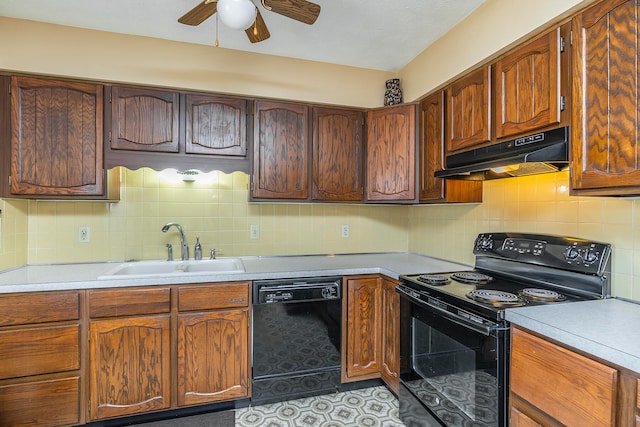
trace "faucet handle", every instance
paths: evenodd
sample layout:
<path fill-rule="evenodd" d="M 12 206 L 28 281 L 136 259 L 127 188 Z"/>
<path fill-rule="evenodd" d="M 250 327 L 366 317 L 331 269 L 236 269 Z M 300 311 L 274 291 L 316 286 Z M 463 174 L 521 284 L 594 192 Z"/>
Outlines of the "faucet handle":
<path fill-rule="evenodd" d="M 166 245 L 168 253 L 167 257 L 167 261 L 173 261 L 173 253 L 172 244 L 168 243 Z"/>

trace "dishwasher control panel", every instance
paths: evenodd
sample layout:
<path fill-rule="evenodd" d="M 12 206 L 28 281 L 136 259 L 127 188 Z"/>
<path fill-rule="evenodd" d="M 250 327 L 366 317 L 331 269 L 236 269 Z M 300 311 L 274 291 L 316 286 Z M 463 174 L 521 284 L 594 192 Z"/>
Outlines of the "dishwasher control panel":
<path fill-rule="evenodd" d="M 332 277 L 328 278 L 281 279 L 255 281 L 253 285 L 253 291 L 254 295 L 253 302 L 255 304 L 305 302 L 324 300 L 335 300 L 341 298 L 342 280 L 340 277 Z"/>

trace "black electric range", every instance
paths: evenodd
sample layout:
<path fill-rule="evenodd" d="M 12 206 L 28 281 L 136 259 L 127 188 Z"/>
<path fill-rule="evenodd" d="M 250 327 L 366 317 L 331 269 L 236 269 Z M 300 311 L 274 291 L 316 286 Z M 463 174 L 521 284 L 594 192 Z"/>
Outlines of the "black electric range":
<path fill-rule="evenodd" d="M 611 248 L 609 244 L 568 237 L 515 233 L 482 233 L 474 242 L 475 265 L 466 271 L 401 276 L 396 290 L 400 297 L 400 417 L 406 425 L 456 427 L 466 425 L 480 425 L 488 427 L 508 427 L 508 397 L 510 347 L 509 322 L 505 320 L 505 310 L 514 307 L 544 304 L 565 304 L 577 301 L 609 297 L 610 291 Z"/>
<path fill-rule="evenodd" d="M 475 239 L 473 252 L 476 256 L 474 268 L 467 271 L 406 275 L 400 277 L 402 284 L 416 292 L 414 296 L 424 299 L 438 300 L 443 307 L 449 305 L 466 309 L 489 319 L 504 320 L 504 309 L 532 305 L 562 303 L 610 297 L 611 244 L 566 237 L 517 233 L 482 233 Z"/>

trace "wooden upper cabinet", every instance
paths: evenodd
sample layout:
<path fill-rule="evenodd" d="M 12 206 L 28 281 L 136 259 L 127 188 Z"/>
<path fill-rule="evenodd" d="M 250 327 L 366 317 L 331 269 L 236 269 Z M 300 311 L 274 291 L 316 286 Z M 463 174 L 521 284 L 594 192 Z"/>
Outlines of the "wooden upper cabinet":
<path fill-rule="evenodd" d="M 446 137 L 446 152 L 452 152 L 467 149 L 489 142 L 491 137 L 491 66 L 486 66 L 472 72 L 451 84 L 446 90 L 447 114 L 445 122 L 447 126 Z"/>
<path fill-rule="evenodd" d="M 175 91 L 167 91 L 154 89 L 112 86 L 111 91 L 111 120 L 110 147 L 114 149 L 163 152 L 179 152 L 179 93 Z"/>
<path fill-rule="evenodd" d="M 327 201 L 363 201 L 362 159 L 363 157 L 364 119 L 363 111 L 333 108 L 313 107 L 312 112 L 312 199 Z"/>
<path fill-rule="evenodd" d="M 415 172 L 416 126 L 415 122 L 416 110 L 416 104 L 403 104 L 395 106 L 368 111 L 367 168 L 366 197 L 368 201 L 414 201 L 416 197 L 415 190 L 416 177 Z"/>
<path fill-rule="evenodd" d="M 11 80 L 10 109 L 11 146 L 10 195 L 41 196 L 100 196 L 105 194 L 103 159 L 103 85 L 39 78 L 13 76 Z"/>
<path fill-rule="evenodd" d="M 482 202 L 482 182 L 447 180 L 434 177 L 434 172 L 444 168 L 444 91 L 438 91 L 422 100 L 419 107 L 419 127 L 420 131 L 419 146 L 419 203 L 462 202 Z"/>
<path fill-rule="evenodd" d="M 243 99 L 227 98 L 205 95 L 188 94 L 185 98 L 186 119 L 185 123 L 186 135 L 185 152 L 189 154 L 206 154 L 236 156 L 245 156 L 247 148 L 246 126 L 247 106 L 247 101 Z"/>
<path fill-rule="evenodd" d="M 637 28 L 640 24 L 639 9 L 635 0 L 609 0 L 598 3 L 575 17 L 572 22 L 574 56 L 573 61 L 573 99 L 571 137 L 572 141 L 571 186 L 574 194 L 609 195 L 640 194 L 640 148 L 638 137 L 640 126 L 637 117 L 640 106 L 640 92 L 637 84 L 638 74 L 639 37 Z"/>
<path fill-rule="evenodd" d="M 516 49 L 505 56 L 495 64 L 495 118 L 496 138 L 508 137 L 560 123 L 561 103 L 561 63 L 560 59 L 562 40 L 560 26 L 529 43 Z"/>
<path fill-rule="evenodd" d="M 308 199 L 308 191 L 309 152 L 308 145 L 308 106 L 301 104 L 258 100 L 254 104 L 254 133 L 253 148 L 254 152 L 252 180 L 252 198 L 281 199 Z"/>

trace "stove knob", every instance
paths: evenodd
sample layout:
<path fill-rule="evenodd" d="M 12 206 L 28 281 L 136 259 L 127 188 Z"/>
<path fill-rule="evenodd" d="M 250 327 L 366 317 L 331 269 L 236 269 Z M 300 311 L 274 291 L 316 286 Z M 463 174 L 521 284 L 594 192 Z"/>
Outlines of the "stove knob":
<path fill-rule="evenodd" d="M 564 254 L 567 261 L 573 261 L 577 259 L 580 255 L 578 248 L 574 246 L 573 246 L 566 248 L 565 254 Z"/>
<path fill-rule="evenodd" d="M 586 252 L 584 258 L 585 262 L 590 264 L 598 260 L 598 254 L 593 248 L 589 248 Z"/>

